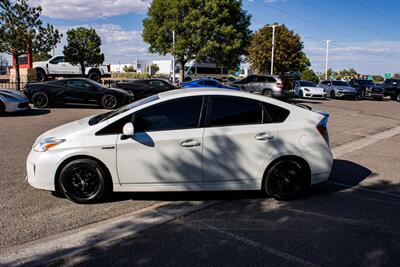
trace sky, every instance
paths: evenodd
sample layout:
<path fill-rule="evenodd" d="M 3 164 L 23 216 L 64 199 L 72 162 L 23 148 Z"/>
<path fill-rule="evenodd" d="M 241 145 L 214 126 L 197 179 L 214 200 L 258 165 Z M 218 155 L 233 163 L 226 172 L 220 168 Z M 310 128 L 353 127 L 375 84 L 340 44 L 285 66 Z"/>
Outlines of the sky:
<path fill-rule="evenodd" d="M 304 44 L 304 50 L 311 62 L 311 67 L 316 71 L 324 71 L 325 65 L 326 40 L 335 40 L 330 43 L 329 55 L 330 67 L 335 70 L 340 70 L 346 68 L 355 68 L 359 73 L 383 75 L 388 72 L 400 72 L 400 0 L 243 0 L 243 7 L 252 17 L 251 31 L 256 31 L 264 25 L 276 22 L 285 25 L 300 35 Z M 52 24 L 64 34 L 68 29 L 79 26 L 89 26 L 95 28 L 102 39 L 102 49 L 106 58 L 106 63 L 129 63 L 136 59 L 151 59 L 163 58 L 156 54 L 148 54 L 147 47 L 141 37 L 142 21 L 146 16 L 147 9 L 150 4 L 150 0 L 101 0 L 93 1 L 71 0 L 30 0 L 31 5 L 39 5 L 43 7 L 42 20 Z M 56 54 L 60 54 L 65 43 L 65 36 L 56 50 Z"/>

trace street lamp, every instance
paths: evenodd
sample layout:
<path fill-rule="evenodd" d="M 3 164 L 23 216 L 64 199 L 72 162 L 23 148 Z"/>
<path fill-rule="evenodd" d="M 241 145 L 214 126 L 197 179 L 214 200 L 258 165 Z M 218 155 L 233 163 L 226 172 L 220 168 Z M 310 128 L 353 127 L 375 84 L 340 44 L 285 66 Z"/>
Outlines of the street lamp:
<path fill-rule="evenodd" d="M 329 48 L 329 44 L 330 42 L 334 42 L 334 40 L 324 40 L 326 43 L 326 66 L 325 75 L 325 79 L 328 80 L 328 64 Z"/>
<path fill-rule="evenodd" d="M 282 25 L 277 24 L 273 24 L 275 25 L 270 25 L 266 27 L 272 27 L 272 43 L 271 60 L 271 67 L 270 74 L 273 75 L 274 56 L 275 44 L 275 28 Z"/>
<path fill-rule="evenodd" d="M 173 52 L 172 67 L 172 83 L 175 84 L 175 58 L 174 54 L 175 46 L 175 32 L 173 29 L 172 33 L 173 43 Z"/>

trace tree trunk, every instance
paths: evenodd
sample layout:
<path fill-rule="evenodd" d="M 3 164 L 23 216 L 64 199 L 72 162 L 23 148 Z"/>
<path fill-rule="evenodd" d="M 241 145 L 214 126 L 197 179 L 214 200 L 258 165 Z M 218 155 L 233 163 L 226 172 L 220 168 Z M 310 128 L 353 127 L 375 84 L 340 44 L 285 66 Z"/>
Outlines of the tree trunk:
<path fill-rule="evenodd" d="M 180 60 L 180 64 L 179 77 L 179 82 L 182 82 L 180 83 L 184 82 L 185 71 L 184 67 L 185 69 L 185 64 L 186 62 L 182 60 Z"/>
<path fill-rule="evenodd" d="M 84 63 L 82 63 L 80 64 L 81 68 L 81 73 L 82 77 L 85 77 L 85 68 Z"/>
<path fill-rule="evenodd" d="M 20 87 L 20 77 L 19 60 L 19 56 L 14 54 L 14 60 L 16 72 L 16 81 L 17 89 L 19 92 L 21 88 Z"/>

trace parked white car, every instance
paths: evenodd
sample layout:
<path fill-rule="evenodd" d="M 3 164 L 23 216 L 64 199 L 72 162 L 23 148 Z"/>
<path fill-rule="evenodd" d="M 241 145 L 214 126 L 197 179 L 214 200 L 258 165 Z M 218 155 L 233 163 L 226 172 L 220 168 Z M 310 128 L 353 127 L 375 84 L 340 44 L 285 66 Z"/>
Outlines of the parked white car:
<path fill-rule="evenodd" d="M 99 81 L 101 77 L 111 77 L 110 66 L 94 66 L 85 68 L 85 73 L 82 72 L 80 65 L 74 65 L 64 60 L 64 56 L 57 56 L 45 61 L 41 61 L 33 62 L 33 68 L 36 70 L 37 80 L 41 82 L 46 81 L 50 77 L 70 77 L 85 76 L 92 80 Z"/>
<path fill-rule="evenodd" d="M 29 100 L 25 95 L 20 92 L 16 90 L 0 89 L 0 114 L 8 112 L 15 112 L 28 110 L 30 109 Z"/>
<path fill-rule="evenodd" d="M 326 97 L 326 93 L 325 89 L 317 86 L 313 83 L 311 81 L 297 80 L 294 83 L 295 91 L 295 95 L 301 98 L 324 98 Z"/>
<path fill-rule="evenodd" d="M 49 131 L 38 137 L 27 159 L 27 180 L 33 187 L 59 192 L 78 204 L 97 201 L 110 191 L 195 191 L 218 190 L 264 190 L 271 196 L 277 199 L 286 199 L 296 197 L 304 193 L 309 186 L 327 180 L 330 175 L 333 160 L 329 146 L 326 125 L 328 117 L 278 100 L 248 93 L 228 90 L 202 88 L 189 90 L 173 90 L 146 98 L 132 103 L 117 110 L 66 124 Z"/>

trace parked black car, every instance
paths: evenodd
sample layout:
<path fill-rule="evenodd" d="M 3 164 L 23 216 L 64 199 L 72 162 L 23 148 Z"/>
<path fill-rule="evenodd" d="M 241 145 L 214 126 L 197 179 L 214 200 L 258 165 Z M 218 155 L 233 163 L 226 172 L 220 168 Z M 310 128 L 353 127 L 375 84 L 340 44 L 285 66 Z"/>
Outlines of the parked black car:
<path fill-rule="evenodd" d="M 390 96 L 392 100 L 396 100 L 400 102 L 400 79 L 386 79 L 383 84 L 384 90 L 384 95 L 386 96 Z"/>
<path fill-rule="evenodd" d="M 72 78 L 70 79 L 56 80 L 47 82 L 29 83 L 25 86 L 24 93 L 35 107 L 43 108 L 53 104 L 95 104 L 107 109 L 113 109 L 127 104 L 133 100 L 133 95 L 130 93 L 120 89 L 112 88 L 108 88 L 92 80 L 84 78 Z"/>
<path fill-rule="evenodd" d="M 383 100 L 384 96 L 384 90 L 382 86 L 374 84 L 372 80 L 360 79 L 352 79 L 349 81 L 349 85 L 357 89 L 358 93 L 360 99 L 367 98 L 371 98 L 381 100 Z"/>
<path fill-rule="evenodd" d="M 116 87 L 130 92 L 134 95 L 134 99 L 137 100 L 143 98 L 166 91 L 173 90 L 178 88 L 166 80 L 162 79 L 146 79 L 142 80 L 137 80 L 117 82 Z"/>

